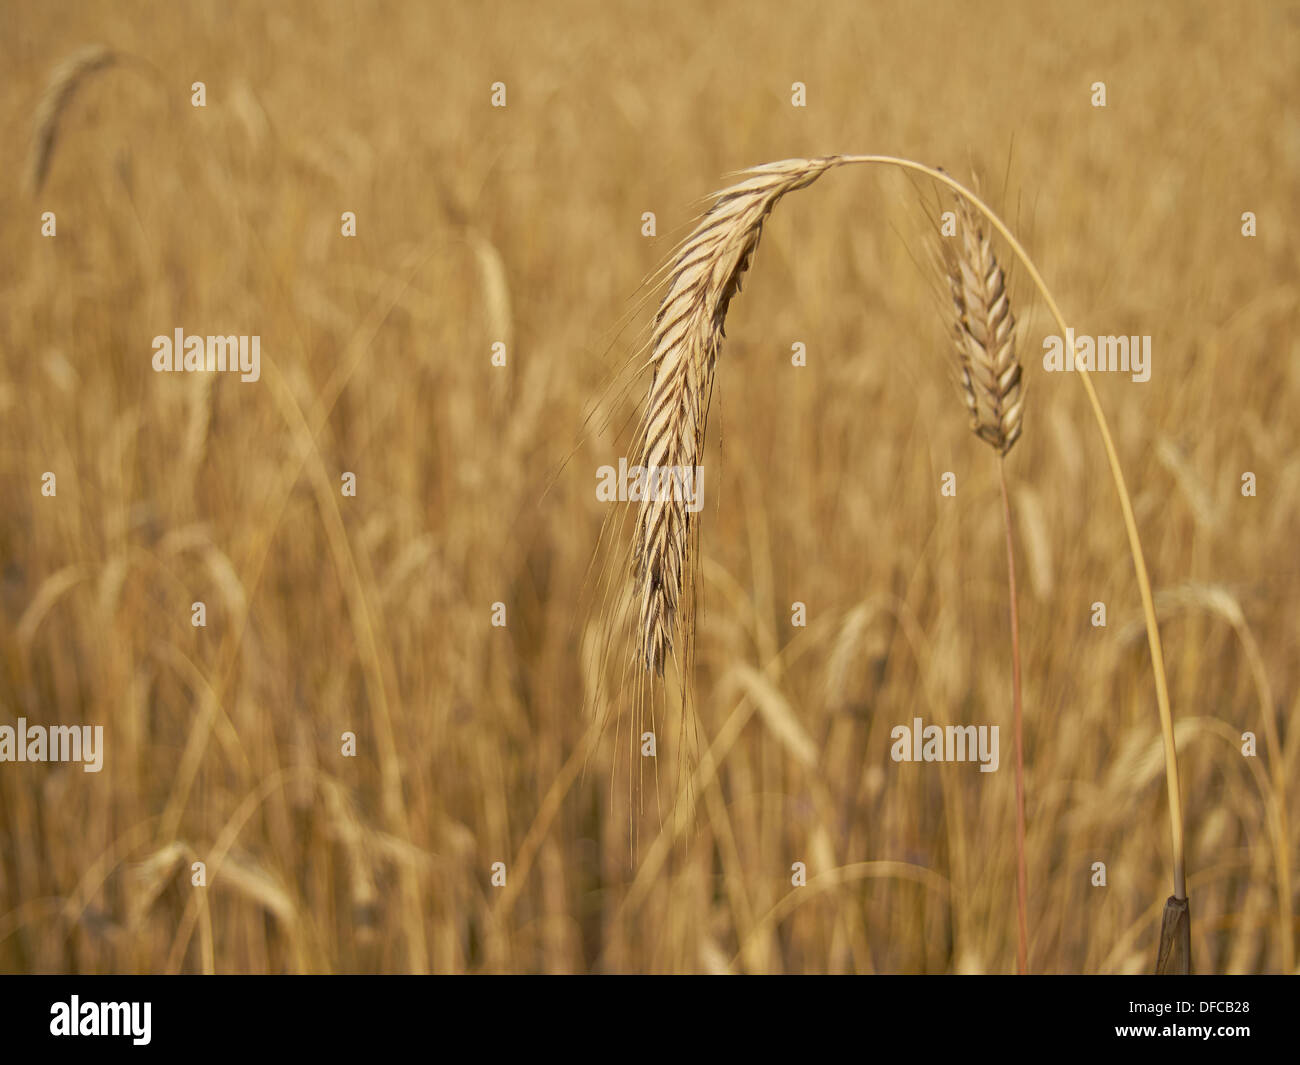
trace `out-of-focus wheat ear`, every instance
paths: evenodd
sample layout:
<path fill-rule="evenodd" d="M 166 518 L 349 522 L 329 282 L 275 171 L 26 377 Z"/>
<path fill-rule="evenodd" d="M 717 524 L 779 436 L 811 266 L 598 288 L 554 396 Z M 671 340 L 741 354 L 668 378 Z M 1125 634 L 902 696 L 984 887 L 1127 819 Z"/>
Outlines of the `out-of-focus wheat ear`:
<path fill-rule="evenodd" d="M 57 142 L 60 120 L 80 86 L 92 75 L 118 62 L 117 54 L 102 46 L 94 45 L 78 51 L 60 63 L 54 70 L 35 111 L 34 134 L 28 161 L 26 180 L 29 192 L 34 195 L 43 187 Z"/>
<path fill-rule="evenodd" d="M 726 312 L 756 249 L 764 221 L 783 195 L 808 185 L 840 160 L 831 158 L 786 160 L 745 171 L 743 181 L 717 194 L 712 205 L 667 266 L 666 291 L 655 317 L 650 343 L 652 379 L 638 434 L 637 461 L 646 471 L 691 471 L 700 466 L 715 363 L 723 341 Z M 681 620 L 681 598 L 692 593 L 692 515 L 670 476 L 641 501 L 632 553 L 633 581 L 639 605 L 639 658 L 647 670 L 662 674 Z"/>
<path fill-rule="evenodd" d="M 958 249 L 945 251 L 953 314 L 953 335 L 957 360 L 956 374 L 969 414 L 972 431 L 1005 456 L 1021 435 L 1024 404 L 1021 367 L 1016 352 L 1015 319 L 1005 285 L 1005 277 L 981 219 L 964 198 L 957 203 Z"/>

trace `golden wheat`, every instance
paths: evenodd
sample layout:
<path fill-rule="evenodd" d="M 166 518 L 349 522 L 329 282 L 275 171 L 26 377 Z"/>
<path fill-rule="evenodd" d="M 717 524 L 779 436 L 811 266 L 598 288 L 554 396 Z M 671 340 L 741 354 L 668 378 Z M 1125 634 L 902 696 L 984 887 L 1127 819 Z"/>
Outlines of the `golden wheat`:
<path fill-rule="evenodd" d="M 993 251 L 990 238 L 980 218 L 965 199 L 958 198 L 956 214 L 960 249 L 947 253 L 949 286 L 953 305 L 953 331 L 957 361 L 957 378 L 970 415 L 971 430 L 1005 456 L 1021 436 L 1024 405 L 1021 367 L 1015 351 L 1015 319 L 1007 292 L 1003 271 Z"/>
<path fill-rule="evenodd" d="M 668 268 L 667 289 L 655 317 L 651 340 L 652 380 L 638 436 L 638 461 L 645 470 L 693 470 L 699 465 L 717 357 L 723 340 L 726 314 L 757 246 L 764 222 L 781 197 L 812 182 L 838 162 L 836 158 L 785 160 L 747 170 L 745 180 L 715 195 L 714 203 L 678 250 Z M 647 491 L 639 509 L 633 549 L 634 580 L 639 607 L 640 657 L 646 669 L 662 674 L 679 627 L 681 597 L 690 594 L 692 575 L 692 516 L 666 477 L 655 491 Z"/>

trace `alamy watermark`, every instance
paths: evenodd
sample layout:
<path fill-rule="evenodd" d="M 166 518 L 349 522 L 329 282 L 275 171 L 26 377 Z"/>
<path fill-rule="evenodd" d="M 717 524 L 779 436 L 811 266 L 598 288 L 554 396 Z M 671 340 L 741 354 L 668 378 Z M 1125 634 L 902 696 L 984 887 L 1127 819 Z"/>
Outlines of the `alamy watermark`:
<path fill-rule="evenodd" d="M 924 726 L 921 717 L 913 718 L 912 725 L 897 725 L 891 731 L 891 738 L 895 741 L 891 748 L 891 758 L 896 762 L 980 762 L 980 772 L 995 772 L 999 766 L 999 726 L 949 725 L 942 727 L 935 725 Z"/>
<path fill-rule="evenodd" d="M 81 762 L 86 773 L 98 773 L 103 767 L 103 726 L 52 726 L 28 725 L 25 717 L 19 717 L 16 725 L 0 725 L 0 762 Z"/>
<path fill-rule="evenodd" d="M 1067 329 L 1065 340 L 1055 334 L 1044 338 L 1043 369 L 1050 372 L 1085 370 L 1089 372 L 1130 372 L 1135 383 L 1145 383 L 1150 380 L 1152 338 L 1148 336 L 1076 336 L 1073 329 Z"/>
<path fill-rule="evenodd" d="M 101 1036 L 130 1037 L 134 1045 L 148 1045 L 151 1040 L 151 1002 L 111 1002 L 81 1001 L 78 995 L 72 995 L 69 1002 L 57 1001 L 51 1005 L 50 1035 L 55 1036 Z"/>
<path fill-rule="evenodd" d="M 597 468 L 596 498 L 603 502 L 636 502 L 648 500 L 673 500 L 686 503 L 686 512 L 697 513 L 703 506 L 703 467 L 650 466 L 629 466 L 626 458 L 620 458 L 617 469 L 609 464 Z"/>
<path fill-rule="evenodd" d="M 153 338 L 152 366 L 155 372 L 207 372 L 224 371 L 239 372 L 241 381 L 254 382 L 260 378 L 260 336 L 211 335 L 207 336 L 194 335 L 186 336 L 182 328 L 177 327 L 173 336 L 160 335 Z"/>

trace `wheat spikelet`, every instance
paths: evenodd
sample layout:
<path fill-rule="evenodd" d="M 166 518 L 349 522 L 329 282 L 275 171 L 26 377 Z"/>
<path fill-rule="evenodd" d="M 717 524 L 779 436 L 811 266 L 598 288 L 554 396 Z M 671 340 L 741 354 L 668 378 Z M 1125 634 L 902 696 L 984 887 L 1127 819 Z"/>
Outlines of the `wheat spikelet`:
<path fill-rule="evenodd" d="M 1015 351 L 1015 320 L 1006 291 L 1004 273 L 996 257 L 981 218 L 963 197 L 957 203 L 958 250 L 945 252 L 954 319 L 953 330 L 957 361 L 956 376 L 969 412 L 972 431 L 1005 456 L 1022 434 L 1023 398 L 1021 367 Z"/>
<path fill-rule="evenodd" d="M 838 161 L 838 156 L 812 160 L 789 159 L 745 171 L 745 180 L 722 191 L 669 263 L 667 289 L 655 317 L 650 344 L 653 375 L 638 435 L 638 462 L 645 470 L 693 470 L 699 465 L 717 356 L 723 342 L 726 312 L 756 249 L 766 217 L 784 194 L 807 186 Z M 639 657 L 647 670 L 662 674 L 680 621 L 679 608 L 691 574 L 692 515 L 668 478 L 641 500 L 633 546 L 633 571 L 638 608 Z"/>
<path fill-rule="evenodd" d="M 102 46 L 93 45 L 74 53 L 55 68 L 35 112 L 34 136 L 28 162 L 27 185 L 32 194 L 39 192 L 44 183 L 56 144 L 60 120 L 80 85 L 93 74 L 114 64 L 118 59 L 117 54 Z"/>

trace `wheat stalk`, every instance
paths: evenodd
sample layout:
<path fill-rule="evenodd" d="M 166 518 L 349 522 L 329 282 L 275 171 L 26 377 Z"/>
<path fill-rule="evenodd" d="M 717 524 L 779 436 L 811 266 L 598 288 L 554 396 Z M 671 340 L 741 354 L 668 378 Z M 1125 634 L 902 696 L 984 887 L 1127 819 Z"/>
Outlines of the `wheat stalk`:
<path fill-rule="evenodd" d="M 1024 404 L 1021 366 L 1016 353 L 1015 319 L 1006 287 L 1005 276 L 980 217 L 963 198 L 956 205 L 958 249 L 944 249 L 951 298 L 956 375 L 974 433 L 997 451 L 1008 566 L 1012 659 L 1013 716 L 1015 756 L 1017 891 L 1017 970 L 1022 974 L 1028 971 L 1027 896 L 1022 705 L 1018 610 L 1010 501 L 1005 476 L 1005 457 L 1022 434 Z"/>

